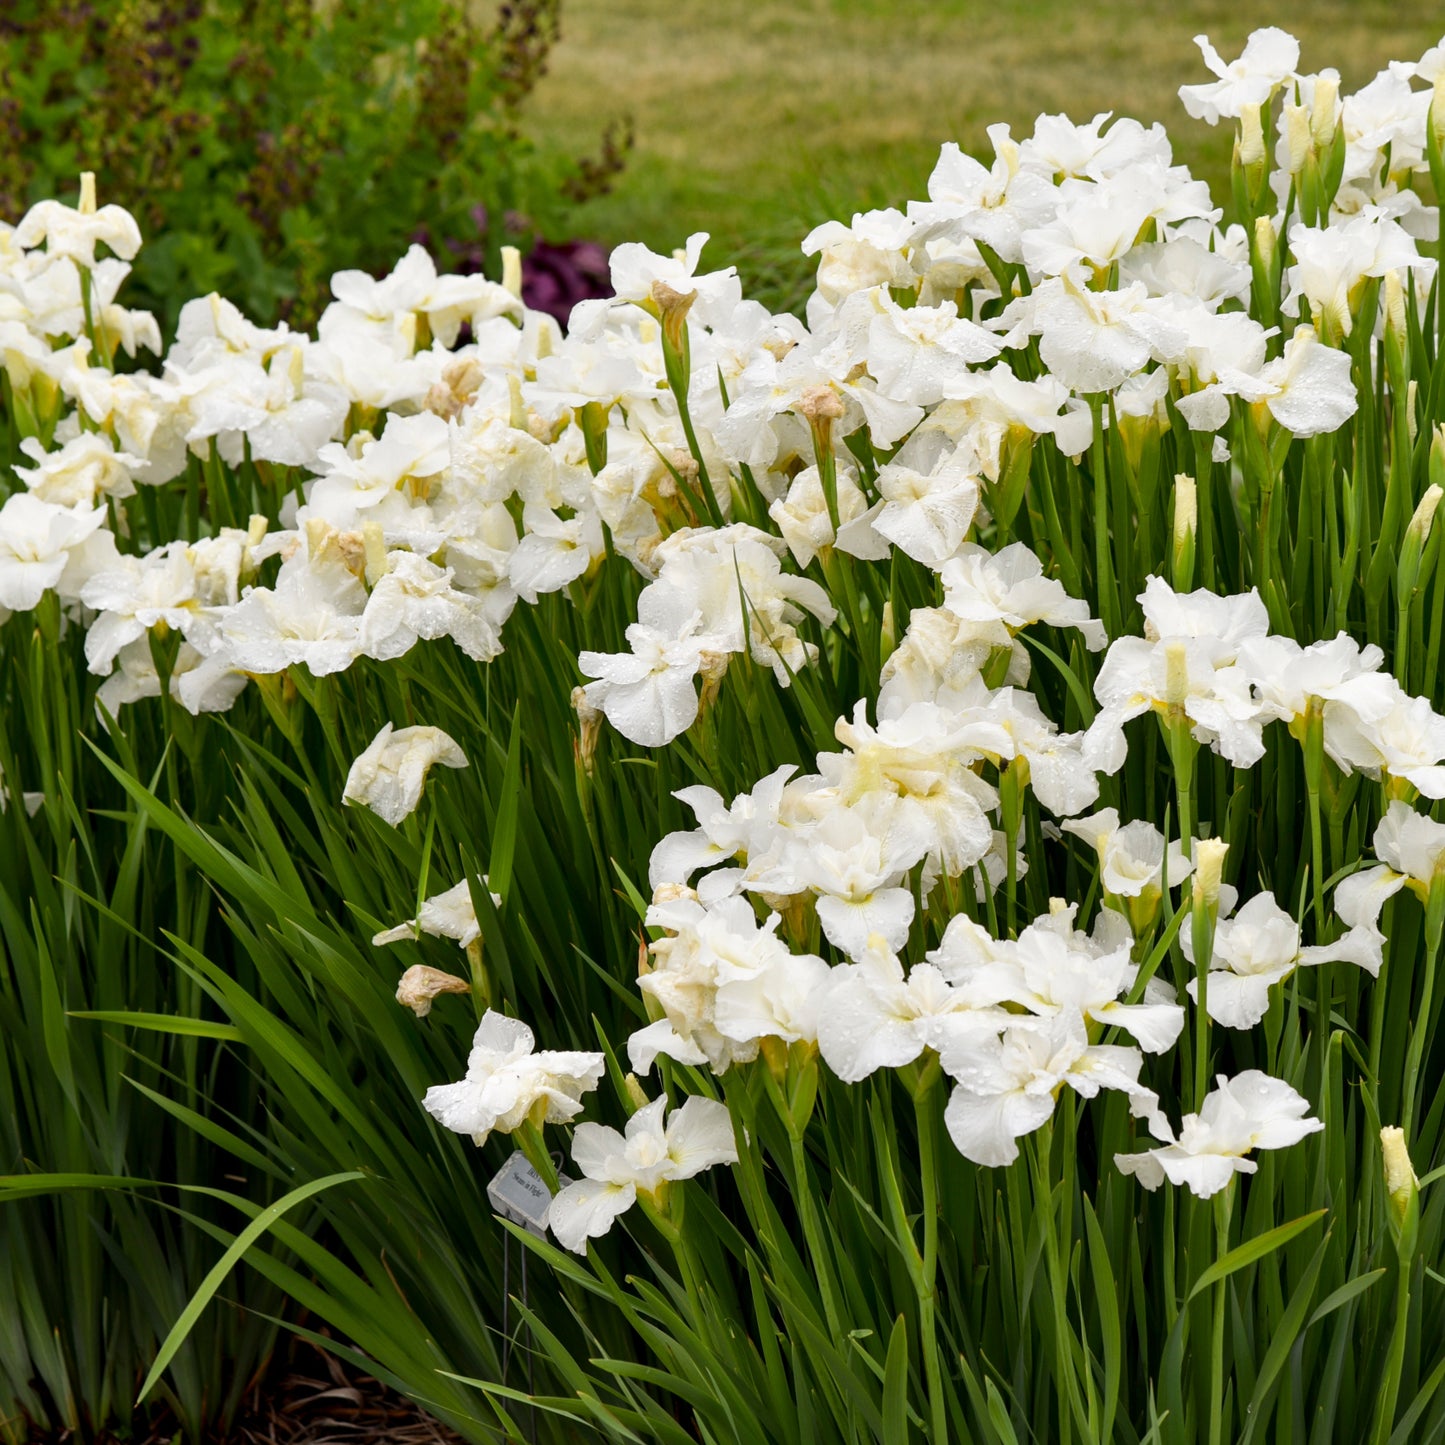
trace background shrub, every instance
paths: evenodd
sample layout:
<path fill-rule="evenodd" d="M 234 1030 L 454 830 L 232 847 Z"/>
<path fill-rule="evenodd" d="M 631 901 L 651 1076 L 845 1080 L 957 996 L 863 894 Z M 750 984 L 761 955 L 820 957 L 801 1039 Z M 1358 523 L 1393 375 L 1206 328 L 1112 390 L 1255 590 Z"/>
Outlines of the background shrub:
<path fill-rule="evenodd" d="M 95 170 L 102 196 L 127 198 L 149 238 L 127 289 L 130 304 L 154 310 L 168 332 L 184 300 L 218 289 L 258 319 L 313 320 L 336 269 L 388 267 L 422 229 L 443 267 L 477 246 L 494 275 L 503 243 L 527 245 L 537 228 L 554 230 L 569 207 L 610 183 L 623 159 L 614 134 L 594 158 L 542 157 L 522 129 L 521 113 L 560 34 L 560 0 L 520 0 L 497 7 L 438 0 L 208 0 L 126 0 L 103 4 L 17 0 L 0 15 L 0 213 L 15 218 L 37 199 L 69 192 L 80 169 Z"/>

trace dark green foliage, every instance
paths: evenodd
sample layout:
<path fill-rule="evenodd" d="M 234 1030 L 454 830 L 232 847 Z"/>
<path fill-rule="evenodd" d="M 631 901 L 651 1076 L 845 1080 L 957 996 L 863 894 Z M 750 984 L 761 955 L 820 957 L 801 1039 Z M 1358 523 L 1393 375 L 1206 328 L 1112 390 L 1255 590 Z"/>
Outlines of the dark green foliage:
<path fill-rule="evenodd" d="M 480 247 L 492 275 L 503 243 L 528 243 L 538 227 L 555 227 L 566 206 L 607 184 L 622 157 L 542 162 L 526 134 L 520 114 L 560 31 L 560 0 L 524 0 L 496 7 L 439 0 L 351 0 L 329 5 L 306 0 L 63 0 L 13 0 L 0 15 L 0 216 L 13 221 L 36 199 L 71 193 L 80 170 L 95 170 L 102 200 L 124 198 L 149 238 L 127 290 L 130 304 L 154 310 L 168 333 L 185 300 L 216 289 L 260 320 L 312 321 L 326 301 L 329 278 L 336 270 L 389 268 L 411 239 L 423 238 L 446 270 L 449 256 Z"/>

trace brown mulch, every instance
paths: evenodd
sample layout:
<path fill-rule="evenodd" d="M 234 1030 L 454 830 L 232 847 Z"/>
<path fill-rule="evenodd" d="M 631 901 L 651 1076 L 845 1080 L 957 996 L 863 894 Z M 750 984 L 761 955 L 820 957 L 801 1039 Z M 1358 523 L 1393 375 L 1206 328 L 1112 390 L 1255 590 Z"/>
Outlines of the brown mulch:
<path fill-rule="evenodd" d="M 299 1339 L 292 1342 L 283 1364 L 249 1392 L 229 1433 L 208 1438 L 208 1445 L 463 1445 L 462 1438 L 396 1392 L 315 1346 Z M 169 1445 L 180 1439 L 174 1419 L 166 1415 L 129 1435 L 124 1445 Z M 77 1437 L 67 1431 L 61 1435 L 34 1437 L 30 1445 L 73 1445 Z M 100 1435 L 96 1445 L 122 1445 L 109 1433 Z"/>
<path fill-rule="evenodd" d="M 461 1445 L 461 1437 L 427 1415 L 410 1401 L 373 1379 L 364 1376 L 330 1354 L 316 1349 L 309 1360 L 300 1359 L 299 1368 L 269 1389 L 256 1388 L 247 1399 L 244 1411 L 224 1445 Z"/>

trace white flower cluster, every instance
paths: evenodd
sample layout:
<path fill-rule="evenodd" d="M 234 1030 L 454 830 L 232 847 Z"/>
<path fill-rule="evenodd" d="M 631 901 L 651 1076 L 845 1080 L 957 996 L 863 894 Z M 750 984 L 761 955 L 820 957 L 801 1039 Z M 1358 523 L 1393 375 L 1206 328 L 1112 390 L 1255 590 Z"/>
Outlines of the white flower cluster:
<path fill-rule="evenodd" d="M 1099 780 L 1124 766 L 1130 721 L 1154 712 L 1174 749 L 1205 745 L 1240 769 L 1259 761 L 1272 720 L 1341 769 L 1379 779 L 1392 804 L 1375 842 L 1384 865 L 1338 885 L 1344 938 L 1306 948 L 1298 924 L 1265 892 L 1239 907 L 1225 888 L 1207 972 L 1206 1011 L 1221 1024 L 1250 1027 L 1294 968 L 1338 958 L 1378 970 L 1382 901 L 1403 886 L 1428 895 L 1445 849 L 1411 801 L 1445 798 L 1445 719 L 1386 674 L 1378 647 L 1273 635 L 1261 597 L 1177 591 L 1153 576 L 1139 599 L 1144 635 L 1114 637 L 1012 531 L 1032 471 L 1181 423 L 1216 466 L 1242 446 L 1270 455 L 1345 425 L 1358 406 L 1348 351 L 1384 346 L 1408 296 L 1423 304 L 1436 266 L 1417 246 L 1438 234 L 1438 214 L 1408 184 L 1429 163 L 1431 99 L 1445 88 L 1445 47 L 1341 97 L 1335 72 L 1300 74 L 1295 41 L 1266 29 L 1229 65 L 1200 39 L 1214 80 L 1181 92 L 1191 115 L 1236 118 L 1254 228 L 1224 227 L 1206 186 L 1176 164 L 1162 125 L 1042 115 L 1027 139 L 995 125 L 987 164 L 945 145 L 923 200 L 820 225 L 803 244 L 819 265 L 804 321 L 744 299 L 735 269 L 699 272 L 704 234 L 670 258 L 627 244 L 612 254 L 613 298 L 577 306 L 567 331 L 521 304 L 513 257 L 504 283 L 439 274 L 415 246 L 385 279 L 342 272 L 315 334 L 257 327 L 217 295 L 189 302 L 159 375 L 115 370 L 117 351 L 162 350 L 155 322 L 114 300 L 141 239 L 133 218 L 83 185 L 77 208 L 46 201 L 0 232 L 0 361 L 27 462 L 0 513 L 0 610 L 48 607 L 78 628 L 106 711 L 161 692 L 154 640 L 179 635 L 166 686 L 190 712 L 228 709 L 250 681 L 302 666 L 318 677 L 446 638 L 479 663 L 496 656 L 514 606 L 585 586 L 601 566 L 630 565 L 644 580 L 624 651 L 581 653 L 578 707 L 641 746 L 664 747 L 693 725 L 738 656 L 787 685 L 816 662 L 838 617 L 888 638 L 873 707 L 862 700 L 807 776 L 783 767 L 731 802 L 703 785 L 679 793 L 698 825 L 661 841 L 652 857 L 652 963 L 639 982 L 655 1018 L 629 1042 L 639 1072 L 661 1054 L 723 1072 L 774 1040 L 816 1050 L 848 1082 L 933 1055 L 953 1082 L 947 1124 L 970 1159 L 1003 1164 L 1050 1114 L 1060 1088 L 1121 1090 L 1163 1146 L 1120 1161 L 1149 1186 L 1166 1177 L 1217 1189 L 1250 1149 L 1285 1143 L 1313 1125 L 1287 1084 L 1243 1075 L 1209 1097 L 1176 1137 L 1141 1078 L 1144 1053 L 1168 1049 L 1184 1024 L 1183 1004 L 1137 965 L 1165 893 L 1188 877 L 1187 844 L 1098 804 Z M 572 1247 L 732 1148 L 717 1115 L 692 1100 L 665 1124 L 660 1100 L 638 1112 L 627 1135 L 578 1131 L 585 1184 L 558 1213 Z M 442 1122 L 477 1137 L 537 1117 L 571 1119 L 600 1055 L 532 1056 L 530 1033 L 488 1014 L 465 1082 L 428 1098 Z M 1064 902 L 1010 939 L 994 939 L 963 911 L 1027 871 L 1007 802 L 1025 787 L 1095 854 L 1104 905 L 1087 933 Z M 415 808 L 429 767 L 466 765 L 445 733 L 387 727 L 352 769 L 345 797 L 398 824 Z M 1034 697 L 1025 630 L 1042 624 L 1104 651 L 1092 721 L 1064 733 Z M 463 879 L 376 942 L 435 935 L 478 946 L 473 880 Z M 133 545 L 148 487 L 186 488 L 195 535 Z M 860 565 L 904 572 L 925 594 L 894 642 L 892 610 L 851 590 Z M 1249 314 L 1258 272 L 1274 265 L 1282 299 L 1266 323 Z M 929 907 L 948 911 L 939 946 L 907 967 Z M 1273 173 L 1263 121 L 1283 92 Z"/>
<path fill-rule="evenodd" d="M 1152 577 L 1138 600 L 1145 618 L 1145 637 L 1120 637 L 1110 645 L 1094 687 L 1101 708 L 1083 737 L 1081 751 L 1089 766 L 1116 773 L 1127 755 L 1124 723 L 1146 713 L 1183 719 L 1196 742 L 1207 745 L 1237 767 L 1252 767 L 1264 754 L 1263 727 L 1279 719 L 1301 740 L 1313 717 L 1323 728 L 1323 751 L 1344 772 L 1358 771 L 1437 799 L 1445 796 L 1445 720 L 1424 698 L 1409 696 L 1392 676 L 1380 671 L 1385 657 L 1376 645 L 1361 646 L 1346 635 L 1306 645 L 1269 631 L 1269 617 L 1257 593 L 1221 597 L 1204 590 L 1178 595 L 1160 578 Z"/>
<path fill-rule="evenodd" d="M 1184 1024 L 1174 993 L 1152 978 L 1134 1002 L 1133 948 L 1154 921 L 1162 893 L 1190 876 L 1192 862 L 1146 821 L 1123 825 L 1113 808 L 1063 824 L 1097 852 L 1105 904 L 1089 936 L 1073 928 L 1074 908 L 1060 902 L 1013 941 L 993 939 L 964 913 L 950 917 L 940 946 L 908 971 L 900 960 L 915 922 L 917 896 L 936 900 L 935 883 L 972 871 L 976 887 L 996 888 L 1005 875 L 998 791 L 985 772 L 1019 766 L 1052 812 L 1078 813 L 1098 797 L 1096 769 L 1117 770 L 1127 753 L 1125 722 L 1151 709 L 1244 768 L 1264 755 L 1263 727 L 1279 719 L 1299 738 L 1314 724 L 1333 763 L 1425 791 L 1433 788 L 1445 750 L 1445 721 L 1380 670 L 1382 653 L 1342 637 L 1306 646 L 1272 633 L 1257 595 L 1178 594 L 1154 577 L 1140 598 L 1147 634 L 1113 642 L 1095 685 L 1102 708 L 1085 734 L 1063 739 L 1026 692 L 988 688 L 981 671 L 989 650 L 947 649 L 948 683 L 918 681 L 907 701 L 885 681 L 876 728 L 862 705 L 836 728 L 845 751 L 818 755 L 818 773 L 797 777 L 785 766 L 730 804 L 704 785 L 680 792 L 699 827 L 664 838 L 652 853 L 650 926 L 665 930 L 638 985 L 663 1015 L 629 1040 L 632 1067 L 646 1072 L 658 1053 L 718 1070 L 755 1058 L 764 1039 L 815 1044 L 837 1076 L 852 1083 L 881 1067 L 905 1067 L 930 1048 L 957 1084 L 947 1117 L 955 1142 L 975 1162 L 998 1165 L 1016 1157 L 1015 1137 L 1047 1120 L 1062 1082 L 1091 1097 L 1101 1086 L 1121 1089 L 1152 1120 L 1158 1100 L 1139 1083 L 1140 1049 L 1091 1042 L 1100 1026 L 1125 1028 L 1147 1052 L 1168 1049 Z M 1340 959 L 1378 972 L 1382 945 L 1376 922 L 1383 900 L 1411 880 L 1422 897 L 1445 850 L 1445 829 L 1396 802 L 1375 844 L 1390 864 L 1341 884 L 1339 909 L 1350 930 L 1332 944 L 1303 947 L 1299 927 L 1266 891 L 1232 917 L 1234 889 L 1223 887 L 1206 1008 L 1217 1023 L 1248 1029 L 1265 1015 L 1270 989 L 1300 966 Z M 778 933 L 806 937 L 809 916 L 846 962 L 831 967 L 816 953 L 793 953 Z M 988 627 L 1027 621 L 1044 608 L 1002 603 L 972 619 Z M 1087 617 L 1055 611 L 1055 622 L 1090 627 Z M 749 895 L 772 912 L 761 926 Z M 1186 929 L 1182 948 L 1192 964 L 1195 947 Z M 907 634 L 895 656 L 911 655 Z"/>
<path fill-rule="evenodd" d="M 1247 236 L 1220 227 L 1206 187 L 1175 164 L 1162 126 L 1044 116 L 1024 141 L 995 126 L 991 166 L 946 145 L 923 201 L 820 226 L 804 244 L 820 261 L 806 324 L 743 299 L 734 269 L 698 274 L 702 234 L 674 259 L 629 244 L 613 253 L 614 300 L 580 305 L 567 337 L 504 286 L 478 277 L 441 276 L 417 247 L 383 280 L 342 272 L 316 334 L 256 327 L 216 295 L 186 305 L 161 377 L 112 370 L 115 348 L 160 347 L 154 322 L 114 304 L 140 233 L 121 208 L 44 202 L 0 236 L 0 358 L 28 430 L 23 492 L 0 512 L 0 606 L 27 610 L 48 590 L 95 633 L 87 653 L 110 711 L 161 687 L 144 633 L 172 628 L 186 639 L 169 685 L 192 711 L 227 708 L 249 679 L 301 664 L 320 675 L 446 636 L 479 661 L 495 655 L 514 603 L 568 588 L 616 550 L 649 578 L 624 654 L 584 653 L 585 699 L 633 741 L 658 747 L 695 721 L 697 678 L 716 684 L 732 654 L 747 653 L 785 684 L 817 654 L 806 628 L 830 626 L 836 605 L 818 581 L 793 574 L 834 550 L 878 561 L 897 551 L 941 575 L 947 615 L 917 627 L 913 653 L 976 646 L 1022 624 L 998 594 L 1029 591 L 1026 553 L 985 558 L 968 538 L 982 516 L 1016 507 L 1009 490 L 1041 437 L 1069 456 L 1085 451 L 1105 413 L 1168 425 L 1167 399 L 1189 427 L 1222 434 L 1236 399 L 1299 437 L 1337 428 L 1356 407 L 1348 357 L 1319 339 L 1347 335 L 1364 280 L 1428 289 L 1434 264 L 1415 247 L 1436 220 L 1402 179 L 1422 167 L 1433 56 L 1389 71 L 1341 102 L 1333 73 L 1297 75 L 1298 46 L 1280 31 L 1260 31 L 1231 67 L 1202 42 L 1218 82 L 1184 89 L 1185 104 L 1210 120 L 1246 113 L 1285 86 L 1279 176 L 1289 178 L 1342 117 L 1347 159 L 1334 213 L 1318 226 L 1279 210 L 1291 258 L 1284 310 L 1301 320 L 1281 346 L 1243 308 L 1251 289 Z M 120 555 L 105 504 L 199 470 L 210 493 L 225 489 L 218 464 L 241 475 L 232 519 L 204 539 Z M 251 518 L 247 468 L 281 475 L 295 499 L 276 517 Z M 995 270 L 1024 267 L 1027 292 L 1003 296 Z M 842 441 L 864 435 L 881 464 L 865 467 Z"/>

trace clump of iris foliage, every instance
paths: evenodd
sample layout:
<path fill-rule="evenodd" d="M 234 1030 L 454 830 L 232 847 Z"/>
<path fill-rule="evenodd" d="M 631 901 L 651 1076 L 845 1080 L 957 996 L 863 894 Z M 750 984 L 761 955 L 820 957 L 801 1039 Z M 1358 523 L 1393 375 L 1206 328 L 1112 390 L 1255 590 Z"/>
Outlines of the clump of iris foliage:
<path fill-rule="evenodd" d="M 0 509 L 4 811 L 0 1234 L 0 1407 L 11 1420 L 85 1429 L 161 1400 L 189 1433 L 226 1414 L 284 1326 L 315 1334 L 476 1440 L 1425 1441 L 1445 1431 L 1438 954 L 1445 917 L 1442 498 L 1445 393 L 1435 205 L 1445 179 L 1445 50 L 1394 66 L 1350 97 L 1270 29 L 1180 95 L 1192 117 L 1238 127 L 1231 219 L 1172 157 L 1163 126 L 1048 116 L 982 161 L 945 146 L 924 201 L 821 225 L 803 243 L 819 267 L 804 321 L 744 300 L 733 271 L 623 245 L 611 259 L 615 299 L 578 306 L 567 331 L 520 304 L 514 252 L 493 280 L 441 276 L 416 248 L 384 279 L 343 271 L 315 334 L 259 327 L 219 295 L 189 303 L 159 375 L 130 368 L 157 328 L 117 300 L 140 230 L 85 179 L 76 206 L 41 202 L 1 236 L 8 499 Z M 519 1148 L 552 1195 L 542 1235 L 494 1218 L 485 1186 Z"/>

